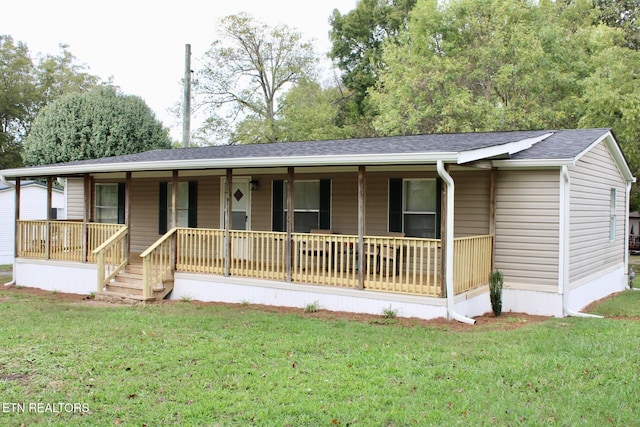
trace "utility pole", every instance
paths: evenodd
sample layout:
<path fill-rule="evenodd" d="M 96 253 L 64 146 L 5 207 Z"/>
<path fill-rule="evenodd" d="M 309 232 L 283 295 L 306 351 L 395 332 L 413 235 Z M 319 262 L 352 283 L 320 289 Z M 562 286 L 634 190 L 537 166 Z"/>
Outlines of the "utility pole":
<path fill-rule="evenodd" d="M 185 48 L 184 92 L 183 107 L 183 123 L 182 143 L 185 148 L 190 147 L 190 132 L 191 98 L 191 45 L 186 43 Z"/>

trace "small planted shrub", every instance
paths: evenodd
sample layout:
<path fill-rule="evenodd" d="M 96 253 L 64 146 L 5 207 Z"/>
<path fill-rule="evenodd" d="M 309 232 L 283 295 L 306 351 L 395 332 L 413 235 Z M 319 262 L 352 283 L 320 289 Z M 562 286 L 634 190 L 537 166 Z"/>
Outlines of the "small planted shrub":
<path fill-rule="evenodd" d="M 394 319 L 397 317 L 398 313 L 398 309 L 393 309 L 390 304 L 390 306 L 382 309 L 382 316 L 386 319 Z"/>
<path fill-rule="evenodd" d="M 305 313 L 313 313 L 317 312 L 320 308 L 320 305 L 318 301 L 317 300 L 312 303 L 307 304 L 304 310 Z"/>
<path fill-rule="evenodd" d="M 501 315 L 502 309 L 502 300 L 503 280 L 503 276 L 502 272 L 498 270 L 495 270 L 490 273 L 490 299 L 493 312 L 496 317 Z"/>

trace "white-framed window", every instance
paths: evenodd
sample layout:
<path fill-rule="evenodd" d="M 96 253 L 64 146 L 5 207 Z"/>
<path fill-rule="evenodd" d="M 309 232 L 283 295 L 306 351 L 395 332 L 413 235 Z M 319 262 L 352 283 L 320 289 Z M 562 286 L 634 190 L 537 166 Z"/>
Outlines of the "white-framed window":
<path fill-rule="evenodd" d="M 405 179 L 403 182 L 403 226 L 405 234 L 412 237 L 435 238 L 437 225 L 437 187 L 435 179 Z"/>
<path fill-rule="evenodd" d="M 294 190 L 294 232 L 309 232 L 310 230 L 320 228 L 319 224 L 320 216 L 320 180 L 314 180 L 310 181 L 295 181 Z M 285 219 L 287 214 L 288 192 L 288 184 L 285 180 L 283 190 L 283 208 Z"/>
<path fill-rule="evenodd" d="M 177 216 L 177 227 L 189 227 L 189 182 L 178 182 L 178 188 L 176 204 Z M 172 225 L 172 184 L 170 181 L 167 185 L 167 230 L 171 229 Z"/>
<path fill-rule="evenodd" d="M 409 237 L 432 238 L 439 238 L 440 198 L 439 180 L 434 178 L 391 178 L 389 182 L 389 215 L 388 232 L 402 232 Z"/>
<path fill-rule="evenodd" d="M 97 183 L 95 186 L 95 210 L 96 222 L 101 223 L 111 223 L 118 224 L 119 204 L 119 184 L 103 184 Z"/>
<path fill-rule="evenodd" d="M 615 241 L 616 237 L 616 229 L 615 231 L 616 225 L 616 189 L 611 187 L 610 192 L 610 223 L 609 232 L 610 230 L 609 237 L 611 242 Z"/>
<path fill-rule="evenodd" d="M 294 232 L 309 232 L 314 229 L 331 229 L 331 188 L 332 184 L 330 179 L 319 179 L 314 180 L 296 180 L 294 188 L 294 210 L 293 214 Z M 272 231 L 286 231 L 286 227 L 288 192 L 287 180 L 274 180 L 272 184 Z"/>

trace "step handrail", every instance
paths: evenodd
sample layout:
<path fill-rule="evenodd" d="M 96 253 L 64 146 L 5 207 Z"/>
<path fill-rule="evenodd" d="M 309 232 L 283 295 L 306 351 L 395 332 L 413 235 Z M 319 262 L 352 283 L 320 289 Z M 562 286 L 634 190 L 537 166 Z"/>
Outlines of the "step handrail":
<path fill-rule="evenodd" d="M 125 249 L 125 239 L 128 234 L 128 227 L 124 226 L 93 251 L 93 254 L 97 256 L 97 291 L 102 292 L 107 284 L 120 272 L 123 270 L 128 263 L 128 258 Z"/>
<path fill-rule="evenodd" d="M 159 285 L 172 276 L 175 269 L 175 238 L 178 228 L 173 228 L 166 233 L 139 256 L 143 259 L 143 298 L 150 298 L 155 287 Z"/>

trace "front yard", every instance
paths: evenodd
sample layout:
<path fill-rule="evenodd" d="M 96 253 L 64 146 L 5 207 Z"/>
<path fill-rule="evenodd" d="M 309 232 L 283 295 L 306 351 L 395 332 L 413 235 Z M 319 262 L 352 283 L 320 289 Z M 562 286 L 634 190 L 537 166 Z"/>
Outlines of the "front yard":
<path fill-rule="evenodd" d="M 601 319 L 568 318 L 542 319 L 507 313 L 499 319 L 486 318 L 476 326 L 439 321 L 400 320 L 381 316 L 352 316 L 326 312 L 306 313 L 301 310 L 285 312 L 246 304 L 232 306 L 181 301 L 142 306 L 120 306 L 100 303 L 77 296 L 0 287 L 0 315 L 4 321 L 0 333 L 0 425 L 124 425 L 149 426 L 168 425 L 385 426 L 416 425 L 631 425 L 637 424 L 640 345 L 640 292 L 626 292 L 591 310 L 624 317 Z"/>

